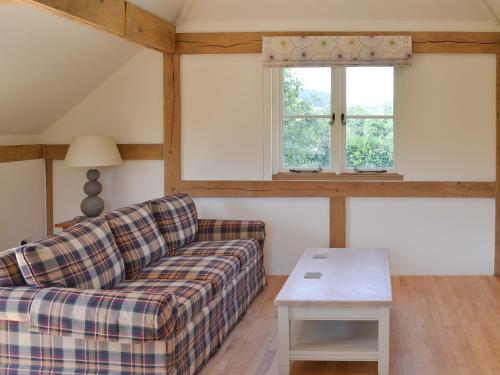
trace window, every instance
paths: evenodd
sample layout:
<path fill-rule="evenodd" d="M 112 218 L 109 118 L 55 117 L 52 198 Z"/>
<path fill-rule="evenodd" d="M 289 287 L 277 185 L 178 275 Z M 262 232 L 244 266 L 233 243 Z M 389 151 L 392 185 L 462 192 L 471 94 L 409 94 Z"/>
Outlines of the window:
<path fill-rule="evenodd" d="M 394 78 L 394 67 L 311 67 L 297 68 L 278 68 L 277 81 L 276 115 L 278 144 L 276 170 L 287 171 L 291 169 L 320 169 L 332 172 L 351 172 L 355 170 L 394 170 L 394 100 L 393 96 Z"/>

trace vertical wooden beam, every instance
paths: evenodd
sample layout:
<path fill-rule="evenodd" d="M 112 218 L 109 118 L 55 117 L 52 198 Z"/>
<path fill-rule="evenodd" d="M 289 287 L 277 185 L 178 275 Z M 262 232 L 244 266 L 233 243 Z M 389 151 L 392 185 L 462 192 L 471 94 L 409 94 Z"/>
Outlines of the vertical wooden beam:
<path fill-rule="evenodd" d="M 330 200 L 330 247 L 335 248 L 342 248 L 346 247 L 346 197 L 331 197 Z"/>
<path fill-rule="evenodd" d="M 53 161 L 45 159 L 45 170 L 46 202 L 46 229 L 47 235 L 53 234 Z"/>
<path fill-rule="evenodd" d="M 165 195 L 171 194 L 177 191 L 181 181 L 181 113 L 180 90 L 180 55 L 176 54 L 170 54 L 164 53 L 163 73 L 164 77 L 164 189 Z"/>
<path fill-rule="evenodd" d="M 495 275 L 500 276 L 500 54 L 496 54 L 496 59 L 496 191 L 495 206 L 496 210 L 495 221 L 495 250 L 494 271 Z"/>

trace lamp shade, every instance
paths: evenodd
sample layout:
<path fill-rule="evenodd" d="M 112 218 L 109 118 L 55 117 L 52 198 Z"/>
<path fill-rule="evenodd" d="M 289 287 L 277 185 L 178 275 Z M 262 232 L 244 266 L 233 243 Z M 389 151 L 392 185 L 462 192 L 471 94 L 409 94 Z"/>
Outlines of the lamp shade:
<path fill-rule="evenodd" d="M 75 136 L 70 145 L 65 158 L 65 164 L 70 167 L 99 167 L 120 165 L 122 163 L 122 159 L 114 139 L 109 136 Z"/>

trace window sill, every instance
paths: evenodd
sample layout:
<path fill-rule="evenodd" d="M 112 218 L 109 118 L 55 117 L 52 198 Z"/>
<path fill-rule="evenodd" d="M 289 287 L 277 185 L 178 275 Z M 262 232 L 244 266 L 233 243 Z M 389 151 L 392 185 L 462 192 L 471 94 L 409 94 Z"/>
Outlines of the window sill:
<path fill-rule="evenodd" d="M 300 173 L 284 172 L 280 172 L 272 175 L 272 180 L 308 180 L 312 181 L 316 180 L 341 181 L 404 181 L 404 176 L 400 174 L 388 172 L 389 173 L 371 173 L 367 172 L 363 173 L 357 173 L 353 172 L 351 173 L 345 172 L 340 174 L 328 172 L 311 173 L 309 172 Z"/>

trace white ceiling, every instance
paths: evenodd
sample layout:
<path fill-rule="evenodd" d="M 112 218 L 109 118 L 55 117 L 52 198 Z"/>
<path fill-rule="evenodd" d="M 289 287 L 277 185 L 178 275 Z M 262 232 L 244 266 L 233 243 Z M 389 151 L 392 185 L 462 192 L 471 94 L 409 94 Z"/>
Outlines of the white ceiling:
<path fill-rule="evenodd" d="M 498 23 L 500 15 L 500 0 L 128 0 L 131 2 L 172 23 L 176 22 L 184 6 L 189 11 L 178 26 L 178 31 L 251 31 L 274 30 L 396 30 L 398 29 L 413 30 L 499 31 L 500 27 Z"/>
<path fill-rule="evenodd" d="M 80 101 L 121 66 L 141 50 L 140 46 L 34 7 L 22 4 L 0 5 L 0 135 L 14 135 L 39 134 Z"/>
<path fill-rule="evenodd" d="M 178 16 L 184 5 L 188 0 L 126 0 L 129 2 L 171 23 L 175 23 Z"/>
<path fill-rule="evenodd" d="M 500 30 L 496 19 L 481 0 L 250 0 L 196 0 L 180 29 L 184 31 L 226 31 L 289 30 L 372 30 L 382 29 L 389 30 L 461 30 Z M 485 0 L 493 8 L 500 5 L 500 0 Z"/>

